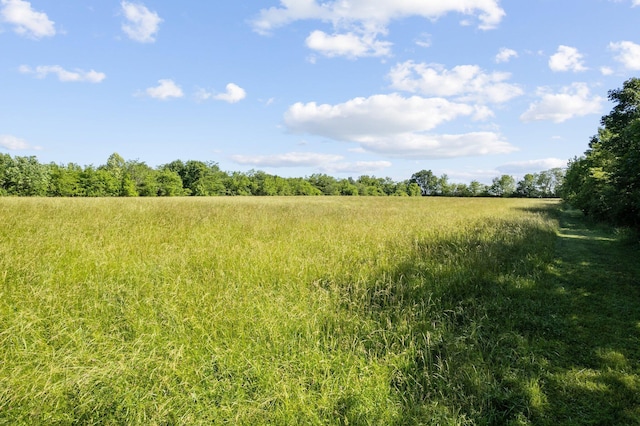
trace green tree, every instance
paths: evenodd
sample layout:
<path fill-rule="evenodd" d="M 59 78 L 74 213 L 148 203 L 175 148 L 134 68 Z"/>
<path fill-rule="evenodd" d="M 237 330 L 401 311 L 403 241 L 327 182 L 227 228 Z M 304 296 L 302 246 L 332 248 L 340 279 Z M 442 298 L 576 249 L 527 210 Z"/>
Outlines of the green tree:
<path fill-rule="evenodd" d="M 589 143 L 589 148 L 581 158 L 574 159 L 569 165 L 562 190 L 563 197 L 569 202 L 589 215 L 618 224 L 640 228 L 640 79 L 632 78 L 624 82 L 623 88 L 609 91 L 609 100 L 615 104 L 612 111 L 601 119 L 601 127 Z"/>
<path fill-rule="evenodd" d="M 308 181 L 315 187 L 321 191 L 323 195 L 339 195 L 340 191 L 338 185 L 338 181 L 333 177 L 326 174 L 313 174 L 308 177 Z"/>
<path fill-rule="evenodd" d="M 59 197 L 74 197 L 84 195 L 81 181 L 82 167 L 76 164 L 70 163 L 66 165 L 58 165 L 54 163 L 49 165 L 50 177 L 49 195 Z"/>
<path fill-rule="evenodd" d="M 438 187 L 438 178 L 433 174 L 431 170 L 422 170 L 418 172 L 413 174 L 410 181 L 416 184 L 420 187 L 421 193 L 424 197 L 425 196 L 435 195 Z"/>
<path fill-rule="evenodd" d="M 49 166 L 40 164 L 35 156 L 24 157 L 18 156 L 12 158 L 7 155 L 1 158 L 0 172 L 3 174 L 0 180 L 2 184 L 2 192 L 7 195 L 22 196 L 45 196 L 48 194 L 50 182 L 50 171 Z"/>
<path fill-rule="evenodd" d="M 508 175 L 502 175 L 493 179 L 492 184 L 488 189 L 488 193 L 493 196 L 500 197 L 509 197 L 515 192 L 516 188 L 516 184 L 515 180 L 512 176 Z"/>
<path fill-rule="evenodd" d="M 528 173 L 524 175 L 523 179 L 518 182 L 515 193 L 519 197 L 523 197 L 528 198 L 537 197 L 541 195 L 540 191 L 538 189 L 538 180 L 536 175 Z"/>
<path fill-rule="evenodd" d="M 188 192 L 183 187 L 182 181 L 179 174 L 168 168 L 160 168 L 156 173 L 157 195 L 160 196 L 179 196 L 188 195 Z"/>

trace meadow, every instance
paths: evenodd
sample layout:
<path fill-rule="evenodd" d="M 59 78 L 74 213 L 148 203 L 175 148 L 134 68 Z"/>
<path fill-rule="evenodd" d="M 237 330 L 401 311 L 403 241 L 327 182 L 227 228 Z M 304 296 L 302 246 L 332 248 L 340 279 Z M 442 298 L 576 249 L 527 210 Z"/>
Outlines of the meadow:
<path fill-rule="evenodd" d="M 637 243 L 616 230 L 589 225 L 577 213 L 563 210 L 558 201 L 521 199 L 327 197 L 211 198 L 83 198 L 0 198 L 0 424 L 85 424 L 196 425 L 200 424 L 431 425 L 477 425 L 640 424 L 640 293 Z"/>

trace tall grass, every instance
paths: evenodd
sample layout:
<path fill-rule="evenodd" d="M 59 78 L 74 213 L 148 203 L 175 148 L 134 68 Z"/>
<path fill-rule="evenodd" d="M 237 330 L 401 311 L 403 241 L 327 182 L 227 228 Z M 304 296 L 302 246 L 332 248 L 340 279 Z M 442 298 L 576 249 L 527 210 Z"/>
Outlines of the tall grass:
<path fill-rule="evenodd" d="M 85 199 L 0 199 L 0 424 L 491 424 L 529 424 L 544 419 L 548 404 L 541 379 L 547 360 L 539 340 L 541 331 L 553 335 L 557 320 L 543 315 L 547 308 L 531 297 L 553 256 L 557 223 L 537 209 L 548 207 L 550 202 L 532 200 L 328 198 Z"/>

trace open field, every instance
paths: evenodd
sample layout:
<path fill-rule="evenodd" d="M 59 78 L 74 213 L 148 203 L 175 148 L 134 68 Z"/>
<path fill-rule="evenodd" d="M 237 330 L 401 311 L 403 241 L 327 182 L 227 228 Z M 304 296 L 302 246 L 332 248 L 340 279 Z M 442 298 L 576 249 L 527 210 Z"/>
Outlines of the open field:
<path fill-rule="evenodd" d="M 640 424 L 640 271 L 638 246 L 609 229 L 588 227 L 575 213 L 562 211 L 557 201 L 509 199 L 401 198 L 247 198 L 93 199 L 0 198 L 0 424 L 223 424 L 476 425 Z"/>

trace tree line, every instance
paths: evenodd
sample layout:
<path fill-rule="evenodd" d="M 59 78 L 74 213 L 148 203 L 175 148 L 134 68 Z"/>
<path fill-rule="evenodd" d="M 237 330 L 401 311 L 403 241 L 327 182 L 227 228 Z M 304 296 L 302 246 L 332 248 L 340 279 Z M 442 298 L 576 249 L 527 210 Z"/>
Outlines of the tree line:
<path fill-rule="evenodd" d="M 65 164 L 41 164 L 35 156 L 23 157 L 0 154 L 0 196 L 96 197 L 173 196 L 303 196 L 327 195 L 358 196 L 430 196 L 557 197 L 564 173 L 562 169 L 554 169 L 534 174 L 527 174 L 519 183 L 510 175 L 503 175 L 494 179 L 490 186 L 473 180 L 470 184 L 450 183 L 447 175 L 435 176 L 429 169 L 414 173 L 410 179 L 397 182 L 391 179 L 365 175 L 359 177 L 339 179 L 326 174 L 316 174 L 303 178 L 286 178 L 260 171 L 238 172 L 226 172 L 221 170 L 216 162 L 184 161 L 178 160 L 153 168 L 138 160 L 126 160 L 115 152 L 108 159 L 106 164 L 95 167 L 91 165 L 83 167 L 73 163 Z"/>
<path fill-rule="evenodd" d="M 562 191 L 562 196 L 570 205 L 583 211 L 586 215 L 598 220 L 605 221 L 618 225 L 640 228 L 640 79 L 632 78 L 623 83 L 623 88 L 609 91 L 608 98 L 615 104 L 611 112 L 601 118 L 601 125 L 596 135 L 592 137 L 585 154 L 570 161 Z"/>

